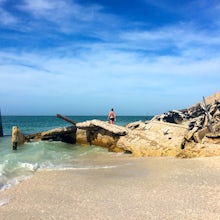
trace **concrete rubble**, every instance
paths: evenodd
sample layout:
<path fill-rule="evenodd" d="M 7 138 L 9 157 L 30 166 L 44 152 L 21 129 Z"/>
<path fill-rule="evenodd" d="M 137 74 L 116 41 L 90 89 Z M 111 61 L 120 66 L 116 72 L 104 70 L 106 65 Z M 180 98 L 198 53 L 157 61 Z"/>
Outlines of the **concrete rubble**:
<path fill-rule="evenodd" d="M 200 102 L 186 109 L 180 110 L 173 110 L 160 115 L 155 116 L 150 122 L 135 122 L 125 126 L 131 130 L 127 136 L 121 138 L 118 142 L 118 147 L 125 149 L 129 149 L 134 155 L 143 156 L 173 156 L 185 158 L 195 157 L 216 156 L 220 156 L 220 91 Z"/>
<path fill-rule="evenodd" d="M 152 120 L 144 122 L 140 121 L 130 123 L 124 127 L 116 125 L 111 125 L 106 122 L 98 120 L 94 120 L 76 123 L 67 117 L 59 115 L 59 117 L 73 124 L 73 126 L 64 128 L 60 128 L 49 131 L 31 135 L 21 135 L 18 127 L 16 136 L 12 134 L 12 140 L 19 140 L 18 136 L 21 137 L 21 145 L 24 141 L 53 140 L 60 140 L 68 143 L 86 145 L 95 145 L 105 147 L 111 151 L 120 152 L 125 152 L 130 153 L 135 156 L 172 156 L 184 158 L 214 156 L 220 156 L 220 90 L 218 92 L 190 107 L 182 110 L 174 110 L 155 116 Z"/>

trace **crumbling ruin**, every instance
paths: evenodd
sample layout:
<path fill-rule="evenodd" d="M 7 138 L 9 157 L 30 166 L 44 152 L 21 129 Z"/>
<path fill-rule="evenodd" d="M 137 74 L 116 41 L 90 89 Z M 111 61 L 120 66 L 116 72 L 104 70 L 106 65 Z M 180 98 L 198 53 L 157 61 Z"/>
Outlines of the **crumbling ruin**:
<path fill-rule="evenodd" d="M 161 115 L 155 116 L 153 120 L 155 120 L 172 123 L 186 125 L 188 128 L 184 138 L 184 142 L 182 147 L 183 149 L 186 142 L 190 142 L 203 143 L 204 141 L 208 141 L 207 138 L 213 139 L 214 138 L 216 139 L 216 143 L 220 143 L 220 139 L 218 140 L 219 135 L 220 137 L 220 91 L 211 96 L 206 99 L 203 96 L 203 101 L 200 102 L 186 109 L 181 110 L 177 111 L 170 111 Z M 214 140 L 209 140 L 212 141 Z"/>
<path fill-rule="evenodd" d="M 184 158 L 214 156 L 220 156 L 220 91 L 196 104 L 186 109 L 180 110 L 173 110 L 163 114 L 155 116 L 152 120 L 144 122 L 140 121 L 131 123 L 124 127 L 116 125 L 111 125 L 107 122 L 96 120 L 86 121 L 79 124 L 64 116 L 58 115 L 56 116 L 71 123 L 72 127 L 59 128 L 48 131 L 30 135 L 23 135 L 18 128 L 13 127 L 12 137 L 13 147 L 17 149 L 17 145 L 28 141 L 51 140 L 49 141 L 58 140 L 72 144 L 91 145 L 95 145 L 105 147 L 112 151 L 119 152 L 128 152 L 135 156 L 172 156 Z"/>

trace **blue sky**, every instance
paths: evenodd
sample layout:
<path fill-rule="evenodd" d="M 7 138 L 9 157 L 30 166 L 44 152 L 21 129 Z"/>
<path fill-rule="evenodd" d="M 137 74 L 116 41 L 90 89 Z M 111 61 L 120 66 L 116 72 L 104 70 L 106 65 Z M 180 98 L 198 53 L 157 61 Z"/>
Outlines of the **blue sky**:
<path fill-rule="evenodd" d="M 0 104 L 2 115 L 54 115 L 58 113 L 66 115 L 105 115 L 113 106 L 118 115 L 151 115 L 160 114 L 169 110 L 186 108 L 219 90 L 220 80 L 220 2 L 216 0 L 186 0 L 182 1 L 172 0 L 137 0 L 133 1 L 115 0 L 23 0 L 0 0 Z"/>

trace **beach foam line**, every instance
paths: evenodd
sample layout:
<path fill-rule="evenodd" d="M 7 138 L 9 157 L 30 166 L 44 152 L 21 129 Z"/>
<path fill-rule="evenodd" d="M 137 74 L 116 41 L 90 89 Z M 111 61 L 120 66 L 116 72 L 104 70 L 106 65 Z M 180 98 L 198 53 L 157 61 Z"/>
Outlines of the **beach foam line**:
<path fill-rule="evenodd" d="M 117 168 L 122 166 L 131 165 L 130 163 L 126 163 L 128 164 L 118 165 L 102 166 L 85 167 L 68 167 L 52 168 L 48 168 L 38 169 L 37 172 L 46 171 L 59 171 L 74 170 L 91 170 L 106 169 L 110 169 Z"/>
<path fill-rule="evenodd" d="M 33 164 L 29 163 L 18 162 L 18 165 L 22 168 L 24 168 L 31 171 L 35 171 L 39 168 L 39 164 L 37 163 Z"/>
<path fill-rule="evenodd" d="M 1 185 L 0 192 L 7 190 L 15 185 L 20 183 L 21 182 L 26 180 L 32 178 L 34 174 L 30 174 L 28 175 L 23 175 L 16 177 L 13 178 L 9 180 L 4 184 Z"/>

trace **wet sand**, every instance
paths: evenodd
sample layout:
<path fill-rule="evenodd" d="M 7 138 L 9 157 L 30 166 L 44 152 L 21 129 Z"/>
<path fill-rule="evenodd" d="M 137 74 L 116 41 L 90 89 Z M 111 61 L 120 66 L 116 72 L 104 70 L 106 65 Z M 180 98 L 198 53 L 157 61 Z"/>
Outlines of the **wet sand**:
<path fill-rule="evenodd" d="M 6 220 L 11 219 L 15 220 L 37 219 L 75 219 L 117 220 L 130 219 L 179 219 L 177 220 L 194 219 L 204 220 L 211 219 L 220 219 L 220 157 L 189 159 L 163 158 L 141 158 L 120 157 L 109 160 L 99 159 L 92 161 L 100 165 L 108 165 L 108 168 L 55 171 L 39 171 L 30 179 L 24 181 L 3 192 L 0 192 L 0 219 Z"/>

